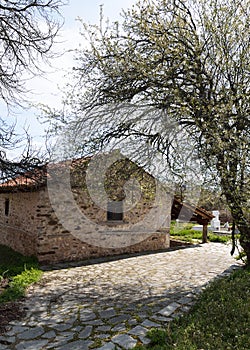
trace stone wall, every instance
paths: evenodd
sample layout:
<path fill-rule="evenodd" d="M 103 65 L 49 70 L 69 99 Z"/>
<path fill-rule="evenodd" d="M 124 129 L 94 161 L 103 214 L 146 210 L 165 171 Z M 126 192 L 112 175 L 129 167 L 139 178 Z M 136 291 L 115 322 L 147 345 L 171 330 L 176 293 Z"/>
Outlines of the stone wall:
<path fill-rule="evenodd" d="M 26 255 L 36 255 L 37 251 L 37 223 L 36 210 L 39 196 L 39 192 L 19 192 L 15 193 L 0 193 L 0 244 L 6 245 L 19 252 Z M 6 216 L 5 207 L 7 199 L 9 202 L 9 212 Z"/>
<path fill-rule="evenodd" d="M 86 206 L 86 192 L 80 190 L 74 189 L 73 204 L 70 200 L 67 191 L 59 191 L 53 198 L 49 197 L 47 188 L 40 191 L 40 199 L 37 207 L 38 229 L 38 241 L 37 254 L 40 262 L 49 263 L 78 260 L 96 257 L 163 249 L 169 247 L 169 230 L 171 203 L 169 197 L 169 209 L 166 213 L 165 229 L 158 232 L 131 232 L 131 224 L 140 220 L 142 213 L 142 209 L 135 208 L 129 215 L 130 223 L 110 223 L 106 222 L 106 212 L 93 204 Z M 144 209 L 144 215 L 149 209 L 149 203 L 138 203 L 139 207 Z M 57 216 L 53 209 L 52 204 L 56 208 Z"/>

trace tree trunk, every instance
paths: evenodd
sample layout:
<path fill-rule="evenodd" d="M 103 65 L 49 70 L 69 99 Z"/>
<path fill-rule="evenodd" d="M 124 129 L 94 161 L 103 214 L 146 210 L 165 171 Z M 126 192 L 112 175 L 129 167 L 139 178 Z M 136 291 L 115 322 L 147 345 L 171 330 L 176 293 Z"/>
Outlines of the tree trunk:
<path fill-rule="evenodd" d="M 250 266 L 250 229 L 249 225 L 247 225 L 237 224 L 237 220 L 236 223 L 236 224 L 240 232 L 240 239 L 239 239 L 241 247 L 243 248 L 245 253 L 246 253 L 247 260 L 246 265 L 249 266 Z"/>
<path fill-rule="evenodd" d="M 223 155 L 217 165 L 217 168 L 220 174 L 221 181 L 221 185 L 232 215 L 234 221 L 240 233 L 240 239 L 239 239 L 241 247 L 243 248 L 247 258 L 246 265 L 250 267 L 250 223 L 246 216 L 244 211 L 244 207 L 246 207 L 246 200 L 244 197 L 242 192 L 244 187 L 242 186 L 236 185 L 237 181 L 236 180 L 237 176 L 236 175 L 237 171 L 235 166 L 230 168 L 230 171 L 227 171 L 227 168 L 225 160 Z"/>
<path fill-rule="evenodd" d="M 232 200 L 232 196 L 230 193 L 228 200 L 229 208 L 230 206 L 232 216 L 235 223 L 240 233 L 240 239 L 239 239 L 241 247 L 244 249 L 247 258 L 246 265 L 250 266 L 250 224 L 245 215 L 244 216 L 244 211 L 240 205 L 239 206 L 240 201 L 238 201 L 236 197 L 233 202 Z M 227 198 L 227 193 L 226 196 Z"/>

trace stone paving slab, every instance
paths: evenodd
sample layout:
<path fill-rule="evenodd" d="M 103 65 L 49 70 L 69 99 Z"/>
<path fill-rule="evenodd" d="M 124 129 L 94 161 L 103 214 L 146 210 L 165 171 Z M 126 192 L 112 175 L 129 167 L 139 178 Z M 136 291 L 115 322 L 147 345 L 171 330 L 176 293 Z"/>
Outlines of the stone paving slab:
<path fill-rule="evenodd" d="M 176 310 L 181 308 L 181 304 L 179 304 L 175 302 L 174 302 L 170 304 L 158 312 L 160 314 L 163 316 L 168 317 L 172 315 Z"/>
<path fill-rule="evenodd" d="M 23 305 L 27 313 L 23 320 L 11 322 L 6 333 L 0 336 L 0 350 L 37 350 L 41 349 L 54 350 L 96 350 L 131 349 L 137 344 L 150 342 L 146 336 L 147 330 L 153 327 L 164 327 L 172 320 L 190 309 L 198 295 L 211 280 L 220 276 L 225 276 L 241 265 L 230 256 L 230 246 L 217 243 L 210 243 L 171 251 L 138 256 L 119 260 L 67 268 L 65 264 L 56 269 L 45 272 L 41 282 L 30 287 Z"/>
<path fill-rule="evenodd" d="M 119 345 L 122 349 L 132 349 L 137 343 L 137 341 L 133 338 L 130 336 L 126 334 L 119 334 L 112 337 L 112 342 Z"/>

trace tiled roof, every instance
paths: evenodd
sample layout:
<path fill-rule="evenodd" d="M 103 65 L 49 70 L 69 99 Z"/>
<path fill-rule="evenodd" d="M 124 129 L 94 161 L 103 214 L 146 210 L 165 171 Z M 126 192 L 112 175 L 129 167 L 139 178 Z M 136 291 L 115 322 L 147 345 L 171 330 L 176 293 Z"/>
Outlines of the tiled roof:
<path fill-rule="evenodd" d="M 28 171 L 26 174 L 17 176 L 2 183 L 0 183 L 0 192 L 7 192 L 19 190 L 35 190 L 43 186 L 45 186 L 47 181 L 50 177 L 49 173 L 49 169 L 57 170 L 59 171 L 63 169 L 63 167 L 70 165 L 71 168 L 73 168 L 83 164 L 89 161 L 91 157 L 82 158 L 76 159 L 72 161 L 63 161 L 56 163 L 51 163 L 47 164 L 42 167 L 35 169 L 32 171 Z"/>
<path fill-rule="evenodd" d="M 192 204 L 184 201 L 183 202 L 175 196 L 174 199 L 172 207 L 172 219 L 174 219 L 178 218 L 181 210 L 182 210 L 183 214 L 183 219 L 185 219 L 185 216 L 189 218 L 189 220 L 194 221 L 196 221 L 202 223 L 202 220 L 209 220 L 209 221 L 213 219 L 213 214 L 205 209 Z"/>

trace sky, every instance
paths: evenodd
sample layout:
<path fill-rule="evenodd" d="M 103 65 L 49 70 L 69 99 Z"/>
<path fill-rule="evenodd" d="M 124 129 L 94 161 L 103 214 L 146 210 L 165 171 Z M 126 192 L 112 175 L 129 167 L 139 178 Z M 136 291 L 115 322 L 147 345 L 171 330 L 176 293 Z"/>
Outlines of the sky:
<path fill-rule="evenodd" d="M 100 5 L 103 5 L 104 16 L 109 18 L 111 22 L 119 20 L 121 10 L 129 8 L 134 4 L 136 0 L 68 0 L 68 4 L 62 7 L 61 13 L 64 18 L 64 24 L 60 31 L 57 39 L 58 43 L 53 47 L 54 51 L 63 53 L 61 56 L 50 61 L 52 67 L 46 66 L 42 67 L 46 73 L 41 77 L 35 77 L 26 85 L 31 92 L 29 96 L 32 105 L 44 104 L 51 107 L 60 108 L 62 97 L 61 87 L 63 89 L 69 78 L 69 73 L 74 64 L 74 54 L 72 50 L 79 47 L 79 44 L 83 48 L 86 44 L 79 32 L 82 27 L 80 22 L 76 20 L 79 16 L 85 22 L 93 24 L 99 22 Z M 24 128 L 31 134 L 34 143 L 39 147 L 44 144 L 44 126 L 39 123 L 38 118 L 40 112 L 39 108 L 33 107 L 25 110 L 19 109 L 15 109 L 15 120 L 18 132 L 22 132 Z M 0 102 L 0 112 L 2 116 L 6 113 L 6 109 Z"/>
<path fill-rule="evenodd" d="M 100 5 L 103 5 L 104 13 L 105 17 L 109 17 L 111 21 L 116 21 L 123 8 L 125 9 L 132 6 L 135 0 L 120 0 L 116 1 L 112 0 L 67 0 L 69 1 L 68 5 L 64 6 L 61 12 L 64 18 L 65 23 L 59 34 L 58 40 L 62 42 L 59 45 L 55 45 L 54 50 L 63 52 L 65 50 L 69 50 L 77 48 L 80 44 L 82 48 L 85 44 L 82 36 L 78 33 L 82 28 L 81 24 L 77 19 L 79 16 L 85 22 L 93 24 L 94 23 L 99 23 L 99 19 Z M 61 87 L 66 81 L 64 77 L 65 73 L 71 69 L 74 64 L 74 53 L 70 52 L 57 59 L 52 63 L 58 71 L 53 74 L 47 74 L 44 79 L 34 80 L 33 85 L 36 89 L 39 87 L 40 96 L 46 96 L 45 101 L 50 101 L 51 104 L 57 105 L 60 99 L 58 99 L 59 89 L 56 87 Z"/>

